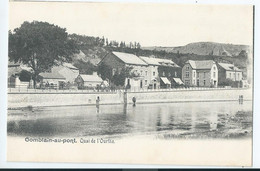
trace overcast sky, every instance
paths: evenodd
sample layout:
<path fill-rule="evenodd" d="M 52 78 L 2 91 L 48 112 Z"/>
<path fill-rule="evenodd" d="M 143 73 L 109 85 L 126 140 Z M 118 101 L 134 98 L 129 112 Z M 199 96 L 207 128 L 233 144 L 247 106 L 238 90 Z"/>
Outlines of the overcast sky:
<path fill-rule="evenodd" d="M 68 33 L 84 34 L 90 36 L 105 36 L 111 40 L 124 41 L 128 42 L 132 41 L 136 41 L 140 42 L 142 46 L 178 46 L 185 45 L 192 42 L 207 41 L 226 43 L 241 44 L 252 45 L 253 35 L 253 7 L 248 5 L 227 5 L 223 6 L 197 5 L 156 4 L 148 4 L 141 3 L 137 4 L 115 3 L 89 3 L 51 2 L 47 3 L 37 2 L 31 3 L 14 2 L 10 2 L 9 7 L 10 18 L 9 21 L 9 28 L 12 30 L 20 26 L 25 21 L 34 21 L 32 20 L 45 21 L 67 28 Z"/>

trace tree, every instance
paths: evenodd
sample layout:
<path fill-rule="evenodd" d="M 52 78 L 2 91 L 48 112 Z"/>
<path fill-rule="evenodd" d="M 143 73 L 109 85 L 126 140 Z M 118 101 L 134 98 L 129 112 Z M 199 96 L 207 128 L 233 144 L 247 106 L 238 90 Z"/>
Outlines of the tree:
<path fill-rule="evenodd" d="M 137 49 L 140 49 L 141 47 L 140 43 L 138 41 L 137 45 Z"/>
<path fill-rule="evenodd" d="M 104 80 L 108 79 L 111 80 L 112 78 L 112 68 L 109 66 L 103 63 L 99 64 L 101 65 L 98 65 L 97 71 L 100 76 L 101 74 L 101 78 Z"/>
<path fill-rule="evenodd" d="M 109 44 L 107 37 L 106 40 L 106 46 L 110 45 Z"/>
<path fill-rule="evenodd" d="M 30 72 L 25 70 L 22 70 L 20 74 L 19 75 L 19 79 L 22 81 L 29 82 L 30 81 L 32 76 Z"/>
<path fill-rule="evenodd" d="M 15 28 L 13 32 L 9 31 L 9 56 L 11 61 L 18 62 L 22 63 L 32 68 L 33 72 L 32 74 L 32 78 L 34 82 L 34 88 L 36 83 L 39 73 L 44 72 L 49 69 L 56 65 L 63 62 L 70 62 L 72 59 L 72 55 L 79 52 L 77 45 L 74 39 L 69 39 L 65 28 L 60 28 L 59 26 L 51 24 L 44 22 L 34 21 L 30 23 L 30 22 L 25 21 L 19 28 Z"/>
<path fill-rule="evenodd" d="M 89 75 L 93 74 L 93 72 L 97 70 L 97 67 L 94 65 L 89 61 L 86 62 L 81 59 L 79 60 L 78 60 L 74 62 L 74 66 L 78 68 L 80 70 L 80 74 L 85 74 Z"/>

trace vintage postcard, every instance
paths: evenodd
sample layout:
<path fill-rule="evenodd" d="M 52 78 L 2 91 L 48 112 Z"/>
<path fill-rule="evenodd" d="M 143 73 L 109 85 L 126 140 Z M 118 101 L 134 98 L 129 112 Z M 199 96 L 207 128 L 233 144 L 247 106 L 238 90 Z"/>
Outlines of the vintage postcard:
<path fill-rule="evenodd" d="M 9 2 L 8 73 L 7 147 L 7 160 L 17 162 L 55 162 L 133 164 L 188 165 L 213 166 L 252 166 L 253 106 L 253 64 L 254 58 L 253 43 L 254 5 L 215 5 L 151 3 L 59 2 Z"/>

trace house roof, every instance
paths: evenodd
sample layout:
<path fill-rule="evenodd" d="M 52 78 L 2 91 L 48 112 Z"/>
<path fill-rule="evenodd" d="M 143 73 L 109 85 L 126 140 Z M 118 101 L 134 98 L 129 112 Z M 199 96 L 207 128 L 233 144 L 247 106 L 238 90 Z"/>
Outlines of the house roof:
<path fill-rule="evenodd" d="M 101 78 L 97 75 L 90 75 L 80 74 L 80 76 L 83 80 L 84 82 L 88 81 L 93 82 L 102 82 L 103 81 L 102 78 Z"/>
<path fill-rule="evenodd" d="M 179 67 L 177 64 L 172 61 L 168 59 L 156 58 L 150 57 L 140 56 L 141 59 L 145 61 L 148 65 L 153 65 L 164 66 Z"/>
<path fill-rule="evenodd" d="M 205 60 L 197 61 L 193 60 L 189 60 L 185 63 L 189 63 L 193 69 L 211 69 L 213 65 L 214 64 L 216 63 L 212 60 Z"/>
<path fill-rule="evenodd" d="M 224 63 L 218 63 L 222 68 L 228 71 L 235 71 L 233 70 L 238 71 L 243 71 L 241 70 L 232 64 Z"/>
<path fill-rule="evenodd" d="M 19 66 L 22 64 L 18 62 L 8 61 L 8 67 Z"/>
<path fill-rule="evenodd" d="M 76 70 L 80 70 L 79 69 L 70 63 L 63 63 L 62 65 L 65 67 Z"/>
<path fill-rule="evenodd" d="M 140 56 L 141 59 L 149 65 L 158 65 L 159 67 L 160 64 L 157 59 L 158 58 L 146 57 L 144 56 Z"/>
<path fill-rule="evenodd" d="M 49 72 L 43 72 L 45 73 L 40 73 L 39 76 L 43 77 L 41 78 L 50 79 L 65 79 L 65 77 L 64 77 L 60 74 L 57 72 L 53 72 L 47 73 Z"/>
<path fill-rule="evenodd" d="M 137 56 L 133 54 L 118 52 L 112 52 L 113 54 L 125 63 L 127 64 L 138 65 L 149 65 L 146 63 Z"/>

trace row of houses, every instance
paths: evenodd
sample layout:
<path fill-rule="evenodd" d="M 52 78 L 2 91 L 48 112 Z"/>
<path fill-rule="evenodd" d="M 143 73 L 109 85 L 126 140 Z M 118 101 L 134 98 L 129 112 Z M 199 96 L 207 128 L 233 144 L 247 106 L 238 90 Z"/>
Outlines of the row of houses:
<path fill-rule="evenodd" d="M 217 63 L 212 60 L 187 60 L 182 68 L 172 61 L 168 59 L 164 59 L 152 57 L 138 56 L 131 54 L 119 52 L 111 52 L 104 57 L 100 62 L 100 64 L 104 63 L 112 68 L 112 73 L 119 72 L 125 67 L 133 67 L 132 72 L 139 76 L 132 78 L 128 78 L 125 82 L 125 86 L 129 86 L 133 89 L 145 89 L 150 88 L 154 89 L 163 88 L 177 87 L 185 85 L 186 86 L 209 87 L 218 87 L 218 83 L 224 81 L 228 79 L 234 81 L 240 81 L 244 80 L 242 70 L 232 64 L 226 63 Z"/>
<path fill-rule="evenodd" d="M 116 73 L 120 73 L 123 68 L 132 67 L 131 72 L 134 76 L 125 80 L 125 87 L 129 87 L 133 90 L 169 88 L 183 86 L 213 87 L 217 87 L 219 82 L 222 82 L 227 79 L 234 81 L 239 81 L 243 80 L 243 71 L 233 64 L 223 63 L 217 63 L 212 60 L 203 60 L 197 61 L 193 60 L 189 60 L 181 67 L 171 60 L 152 57 L 140 56 L 128 53 L 118 52 L 110 52 L 105 55 L 98 64 L 99 65 L 106 64 L 111 70 L 112 76 Z M 42 85 L 46 86 L 55 85 L 59 88 L 62 89 L 69 85 L 72 88 L 97 87 L 97 85 L 101 85 L 108 86 L 109 80 L 102 80 L 100 76 L 95 72 L 91 75 L 85 75 L 80 73 L 78 68 L 69 63 L 62 63 L 61 65 L 52 67 L 51 69 L 46 72 L 39 74 L 40 79 L 38 83 L 40 87 Z M 9 62 L 8 69 L 8 86 L 13 87 L 16 85 L 22 84 L 22 82 L 18 80 L 19 74 L 23 70 L 30 72 L 30 68 L 24 65 Z"/>
<path fill-rule="evenodd" d="M 133 54 L 118 52 L 111 52 L 104 56 L 102 60 L 100 61 L 99 65 L 104 64 L 108 66 L 112 69 L 112 73 L 120 72 L 123 68 L 127 67 L 131 67 L 133 72 L 136 76 L 132 78 L 126 78 L 125 86 L 129 87 L 132 89 L 149 89 L 147 88 L 153 89 L 166 88 L 170 87 L 175 84 L 183 84 L 181 80 L 180 81 L 181 75 L 181 67 L 172 61 L 168 59 L 162 59 L 158 58 L 141 56 L 137 56 Z"/>
<path fill-rule="evenodd" d="M 91 75 L 80 74 L 80 72 L 78 68 L 69 63 L 62 63 L 61 65 L 52 67 L 52 68 L 45 72 L 39 74 L 39 79 L 37 83 L 37 88 L 48 88 L 53 87 L 51 88 L 67 89 L 65 88 L 72 89 L 76 89 L 86 87 L 97 87 L 95 86 L 100 85 L 105 82 L 100 78 L 96 72 L 95 72 Z M 11 87 L 15 88 L 20 87 L 32 87 L 33 85 L 32 79 L 26 81 L 22 81 L 20 80 L 21 72 L 25 71 L 29 73 L 33 71 L 30 68 L 25 65 L 18 63 L 9 62 L 8 67 L 8 87 Z"/>

